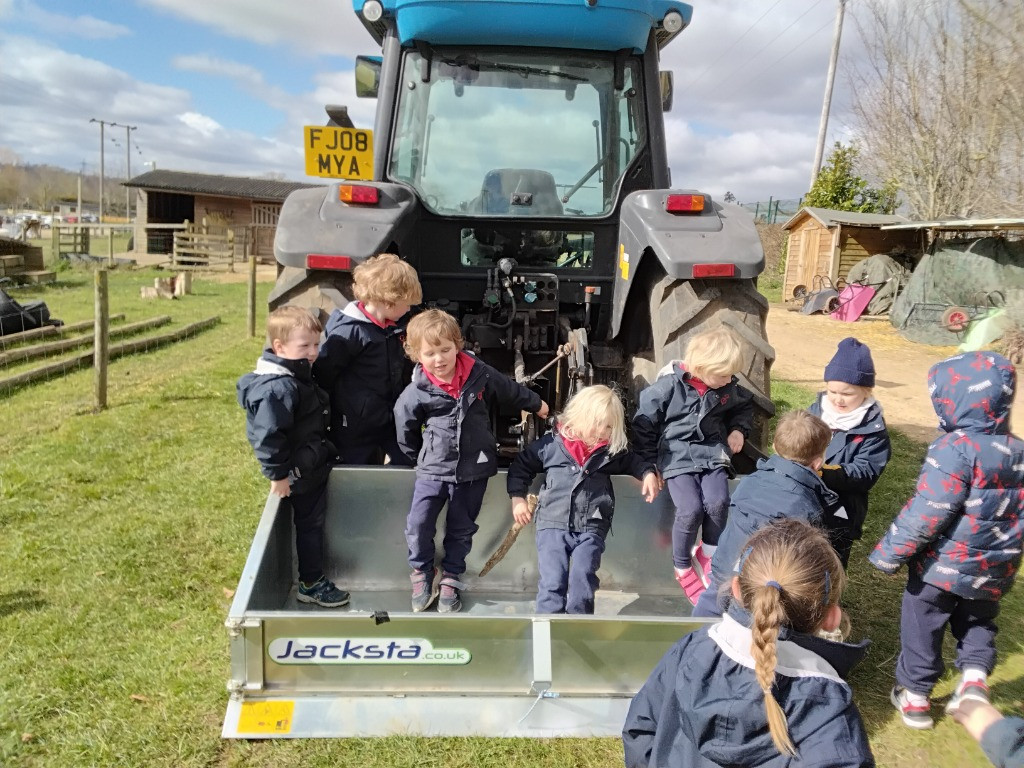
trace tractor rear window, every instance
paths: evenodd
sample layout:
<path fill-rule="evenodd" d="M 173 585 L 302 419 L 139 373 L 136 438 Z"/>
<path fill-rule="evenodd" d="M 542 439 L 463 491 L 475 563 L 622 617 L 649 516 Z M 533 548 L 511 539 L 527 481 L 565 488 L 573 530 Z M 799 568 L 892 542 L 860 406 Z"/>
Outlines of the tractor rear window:
<path fill-rule="evenodd" d="M 622 88 L 615 89 L 615 58 L 562 52 L 523 53 L 435 50 L 429 63 L 414 51 L 407 51 L 400 86 L 397 122 L 390 154 L 388 177 L 413 185 L 426 206 L 438 214 L 480 217 L 549 218 L 606 216 L 613 208 L 622 176 L 646 139 L 638 63 L 631 58 L 622 63 Z"/>
<path fill-rule="evenodd" d="M 543 230 L 464 228 L 461 232 L 461 262 L 467 266 L 495 266 L 501 258 L 514 258 L 519 265 L 549 269 L 572 268 L 591 268 L 595 249 L 593 232 L 570 232 Z"/>

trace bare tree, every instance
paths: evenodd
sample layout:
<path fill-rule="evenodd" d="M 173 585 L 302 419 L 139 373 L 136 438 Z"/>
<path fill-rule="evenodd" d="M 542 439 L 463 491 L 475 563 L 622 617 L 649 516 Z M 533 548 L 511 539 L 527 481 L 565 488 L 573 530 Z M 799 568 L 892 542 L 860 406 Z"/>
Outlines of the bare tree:
<path fill-rule="evenodd" d="M 1020 42 L 1024 29 L 1024 5 L 1018 0 L 865 0 L 856 21 L 868 52 L 867 61 L 854 67 L 851 74 L 855 92 L 854 110 L 865 159 L 876 176 L 897 181 L 913 215 L 927 220 L 949 216 L 1004 215 L 1024 209 L 1024 165 L 1020 156 L 1024 145 L 1024 68 Z"/>

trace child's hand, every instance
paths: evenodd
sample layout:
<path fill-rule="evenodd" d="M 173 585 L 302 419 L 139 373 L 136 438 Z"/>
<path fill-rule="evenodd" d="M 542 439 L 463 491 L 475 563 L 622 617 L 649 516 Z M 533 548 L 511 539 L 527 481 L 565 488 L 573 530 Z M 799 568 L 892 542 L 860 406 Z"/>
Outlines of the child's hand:
<path fill-rule="evenodd" d="M 271 493 L 283 498 L 289 496 L 291 492 L 288 478 L 277 480 L 272 480 L 270 489 Z"/>
<path fill-rule="evenodd" d="M 739 453 L 743 448 L 745 440 L 743 435 L 739 430 L 734 430 L 727 436 L 727 443 L 731 452 L 735 454 Z"/>
<path fill-rule="evenodd" d="M 547 418 L 549 414 L 549 408 L 547 403 L 542 400 L 541 405 L 536 414 L 542 420 Z"/>
<path fill-rule="evenodd" d="M 661 490 L 661 482 L 660 478 L 656 472 L 650 472 L 643 476 L 641 491 L 642 495 L 647 503 L 651 503 Z"/>
<path fill-rule="evenodd" d="M 533 517 L 526 499 L 522 497 L 512 497 L 512 513 L 516 523 L 522 526 L 528 525 Z"/>

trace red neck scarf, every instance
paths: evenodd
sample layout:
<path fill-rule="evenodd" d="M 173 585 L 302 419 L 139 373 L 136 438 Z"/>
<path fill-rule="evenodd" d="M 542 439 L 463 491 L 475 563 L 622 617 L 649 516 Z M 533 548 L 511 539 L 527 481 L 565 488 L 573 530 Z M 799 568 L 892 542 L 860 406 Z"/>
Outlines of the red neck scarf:
<path fill-rule="evenodd" d="M 679 369 L 685 374 L 689 374 L 688 377 L 684 376 L 684 381 L 697 391 L 698 397 L 702 397 L 709 389 L 708 385 L 688 371 L 684 364 L 680 364 Z"/>
<path fill-rule="evenodd" d="M 358 301 L 357 304 L 358 309 L 372 322 L 377 326 L 383 329 L 397 325 L 393 320 L 385 320 L 382 322 L 373 315 L 367 311 L 362 301 Z"/>
<path fill-rule="evenodd" d="M 583 440 L 570 438 L 564 435 L 560 435 L 566 449 L 572 457 L 580 466 L 584 465 L 591 455 L 601 448 L 608 445 L 608 441 L 602 441 L 591 447 L 587 446 Z"/>

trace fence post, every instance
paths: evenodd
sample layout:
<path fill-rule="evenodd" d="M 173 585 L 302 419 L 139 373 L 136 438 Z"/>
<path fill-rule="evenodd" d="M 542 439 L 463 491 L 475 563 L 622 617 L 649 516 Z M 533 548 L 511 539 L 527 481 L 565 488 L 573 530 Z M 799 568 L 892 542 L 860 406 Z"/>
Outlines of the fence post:
<path fill-rule="evenodd" d="M 755 213 L 755 221 L 756 221 L 759 214 L 760 202 L 756 202 Z"/>
<path fill-rule="evenodd" d="M 255 251 L 248 253 L 248 238 L 246 238 L 246 244 L 245 251 L 248 256 L 248 265 L 249 269 L 248 284 L 247 317 L 248 338 L 254 338 L 256 334 L 256 287 L 257 263 Z"/>
<path fill-rule="evenodd" d="M 229 254 L 229 272 L 234 273 L 234 267 L 235 229 L 231 228 L 227 230 L 227 246 Z"/>
<path fill-rule="evenodd" d="M 59 256 L 60 229 L 61 225 L 53 223 L 51 231 L 51 258 L 55 266 L 60 261 Z"/>
<path fill-rule="evenodd" d="M 112 227 L 108 229 L 108 263 L 112 268 L 115 264 L 114 253 L 114 231 Z"/>
<path fill-rule="evenodd" d="M 101 268 L 95 271 L 94 333 L 95 410 L 100 411 L 105 409 L 107 405 L 107 377 L 109 338 L 109 329 L 108 274 L 107 270 Z"/>

